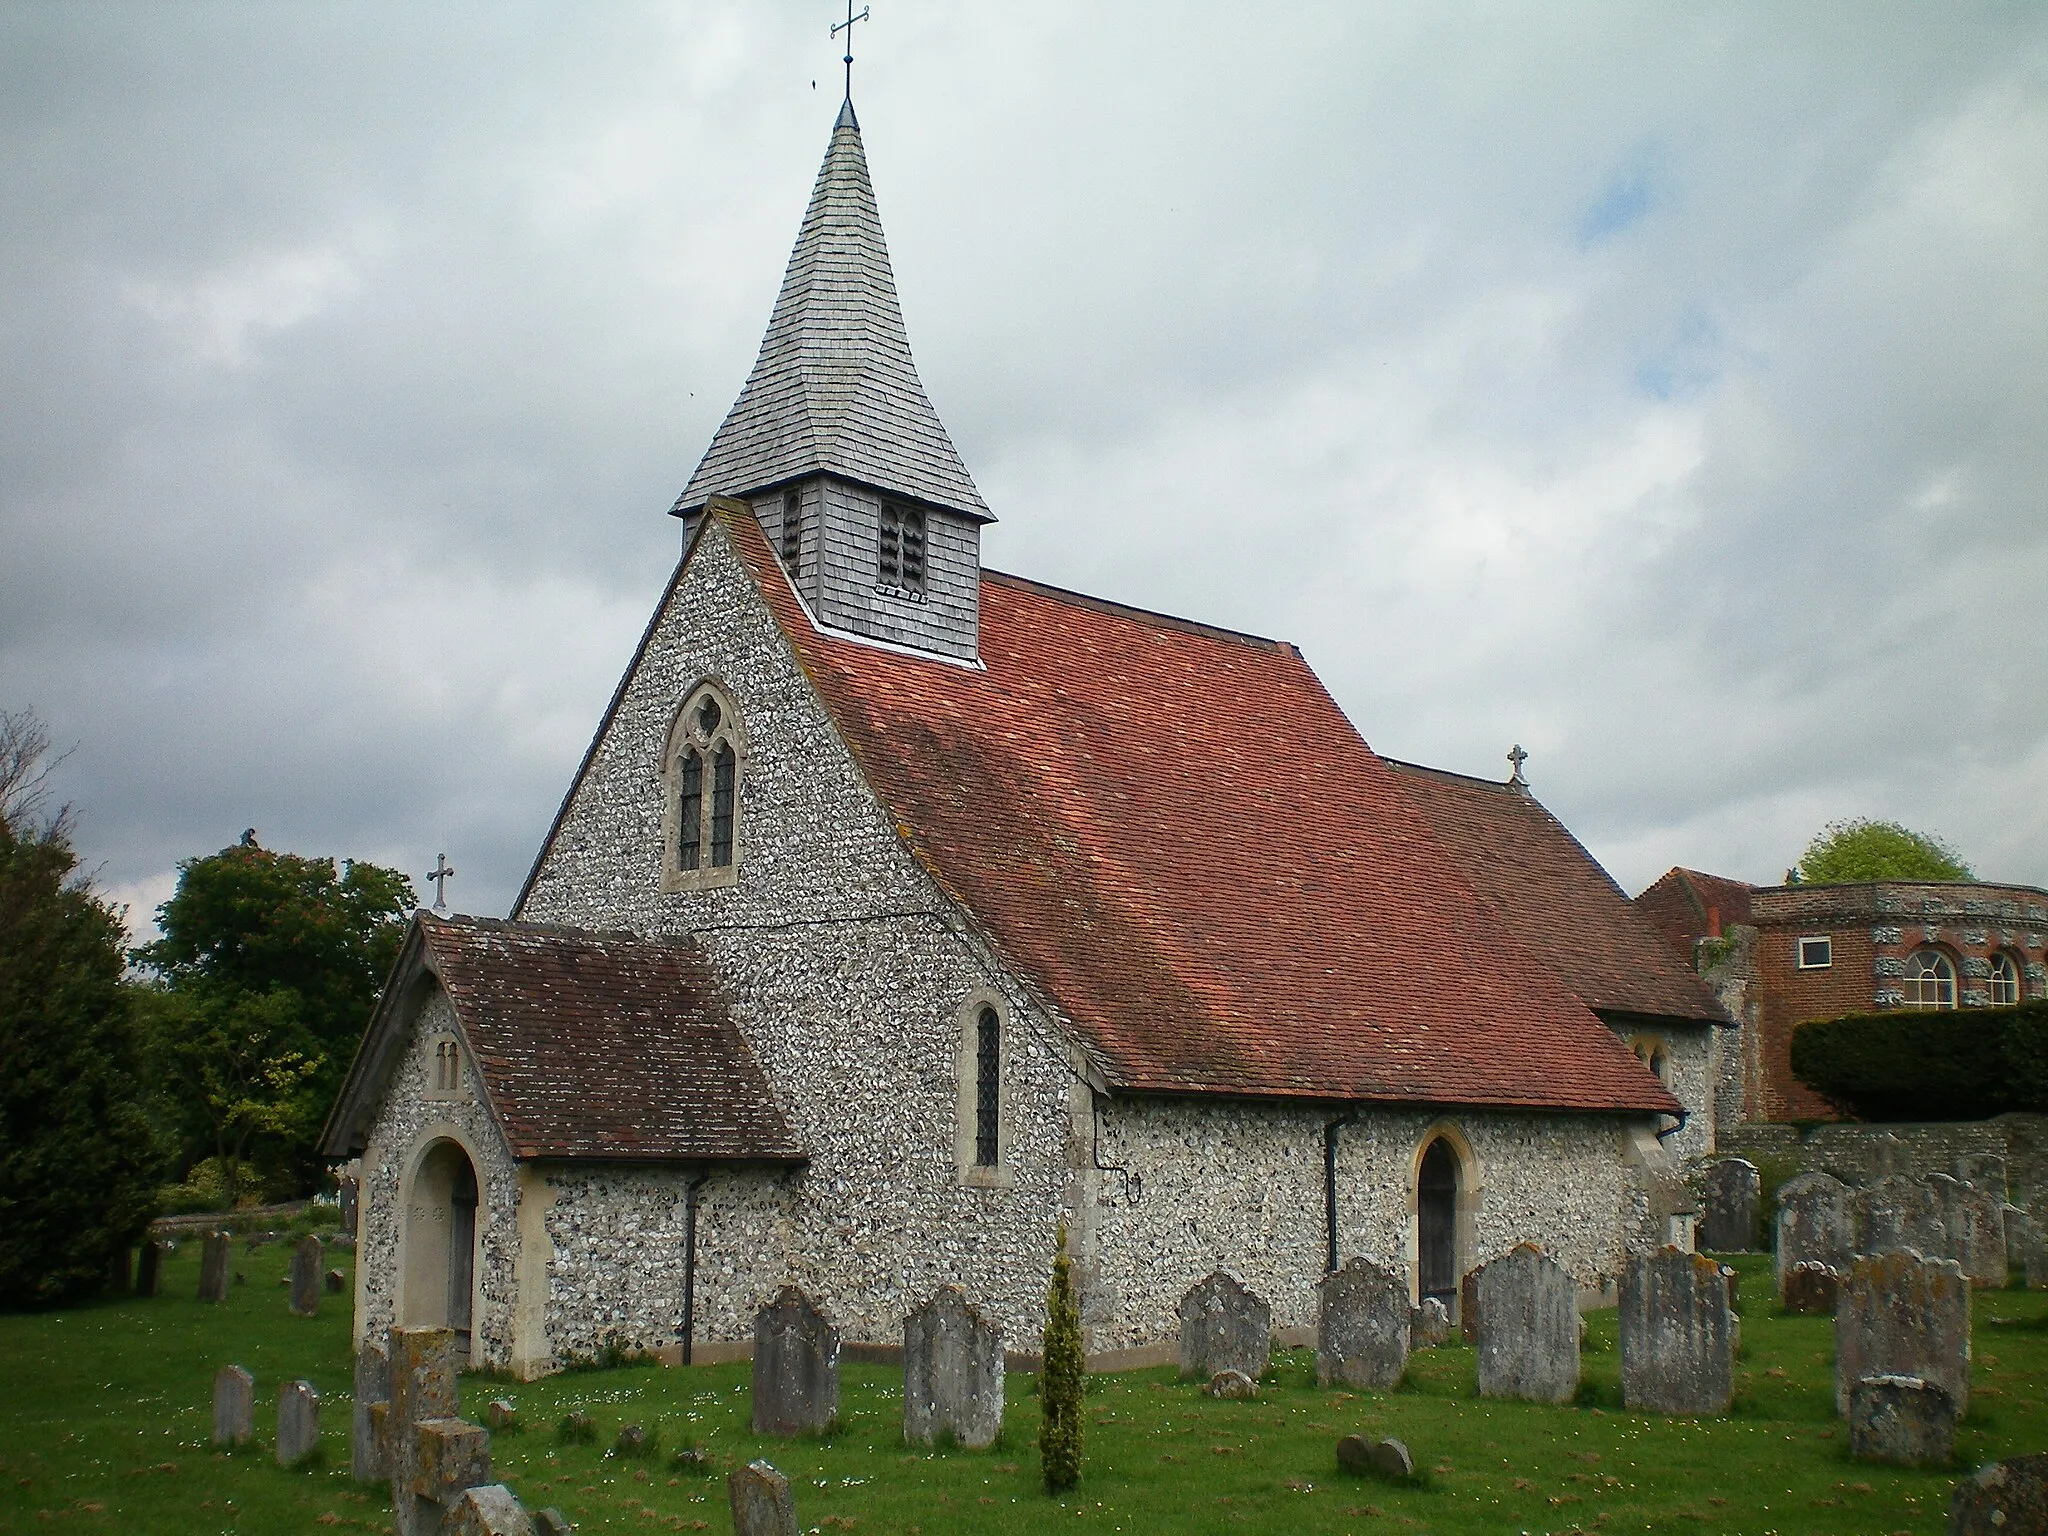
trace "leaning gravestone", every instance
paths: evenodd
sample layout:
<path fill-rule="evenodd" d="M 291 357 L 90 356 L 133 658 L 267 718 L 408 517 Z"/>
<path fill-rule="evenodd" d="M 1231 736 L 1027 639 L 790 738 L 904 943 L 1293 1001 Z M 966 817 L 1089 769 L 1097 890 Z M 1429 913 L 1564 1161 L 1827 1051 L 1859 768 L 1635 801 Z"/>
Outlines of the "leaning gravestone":
<path fill-rule="evenodd" d="M 1675 1415 L 1719 1415 L 1729 1410 L 1733 1381 L 1734 1321 L 1726 1281 L 1713 1259 L 1667 1246 L 1654 1254 L 1629 1257 L 1621 1282 L 1618 1317 L 1622 1401 L 1625 1409 Z"/>
<path fill-rule="evenodd" d="M 504 1483 L 465 1488 L 448 1506 L 436 1536 L 537 1536 L 535 1523 L 510 1489 Z"/>
<path fill-rule="evenodd" d="M 1702 1212 L 1697 1237 L 1699 1246 L 1709 1252 L 1744 1252 L 1754 1248 L 1761 1175 L 1755 1165 L 1742 1158 L 1729 1157 L 1710 1164 L 1703 1179 Z"/>
<path fill-rule="evenodd" d="M 227 1300 L 230 1285 L 231 1245 L 227 1232 L 215 1232 L 206 1235 L 203 1242 L 199 1286 L 199 1301 L 221 1303 Z"/>
<path fill-rule="evenodd" d="M 1477 1365 L 1479 1394 L 1558 1403 L 1572 1399 L 1579 1383 L 1579 1319 L 1577 1311 L 1577 1284 L 1570 1272 L 1532 1243 L 1524 1243 L 1480 1268 L 1476 1285 L 1478 1318 Z"/>
<path fill-rule="evenodd" d="M 727 1481 L 733 1536 L 798 1536 L 790 1485 L 787 1478 L 765 1460 L 757 1460 L 731 1474 Z"/>
<path fill-rule="evenodd" d="M 828 1316 L 794 1285 L 786 1285 L 755 1315 L 752 1387 L 754 1433 L 791 1436 L 825 1429 L 838 1414 L 840 1333 Z"/>
<path fill-rule="evenodd" d="M 277 1432 L 275 1453 L 278 1464 L 288 1468 L 296 1465 L 319 1449 L 319 1395 L 310 1382 L 300 1380 L 285 1384 L 280 1390 L 277 1405 Z"/>
<path fill-rule="evenodd" d="M 1858 1259 L 1843 1280 L 1836 1318 L 1835 1396 L 1837 1413 L 1847 1417 L 1853 1384 L 1868 1376 L 1914 1376 L 1936 1384 L 1950 1393 L 1958 1417 L 1967 1412 L 1970 1347 L 1970 1286 L 1954 1260 L 1924 1258 L 1909 1250 Z"/>
<path fill-rule="evenodd" d="M 1785 1296 L 1787 1278 L 1794 1267 L 1803 1262 L 1818 1262 L 1840 1273 L 1851 1263 L 1857 1249 L 1856 1197 L 1844 1183 L 1824 1173 L 1805 1173 L 1786 1182 L 1779 1190 L 1774 1235 L 1776 1289 L 1782 1301 Z"/>
<path fill-rule="evenodd" d="M 390 1397 L 388 1403 L 372 1406 L 372 1422 L 379 1425 L 386 1465 L 390 1468 L 395 1536 L 435 1536 L 449 1509 L 467 1491 L 492 1482 L 488 1430 L 459 1417 L 459 1394 L 454 1361 L 454 1334 L 450 1329 L 396 1327 L 390 1331 Z"/>
<path fill-rule="evenodd" d="M 1371 1443 L 1358 1434 L 1341 1438 L 1335 1451 L 1341 1470 L 1356 1476 L 1374 1476 L 1393 1481 L 1405 1481 L 1414 1475 L 1413 1459 L 1404 1442 L 1390 1438 Z"/>
<path fill-rule="evenodd" d="M 1835 1269 L 1823 1262 L 1809 1260 L 1797 1263 L 1783 1279 L 1782 1308 L 1786 1313 L 1834 1316 L 1838 1305 L 1840 1276 Z"/>
<path fill-rule="evenodd" d="M 234 1365 L 222 1368 L 215 1376 L 213 1391 L 213 1445 L 234 1447 L 249 1444 L 253 1435 L 253 1377 L 244 1367 Z"/>
<path fill-rule="evenodd" d="M 319 1237 L 308 1235 L 295 1244 L 290 1265 L 289 1311 L 296 1317 L 317 1316 L 321 1291 L 321 1270 L 323 1250 Z"/>
<path fill-rule="evenodd" d="M 1905 1466 L 1946 1466 L 1953 1457 L 1956 1407 L 1946 1389 L 1914 1376 L 1883 1375 L 1861 1378 L 1851 1387 L 1849 1415 L 1849 1453 L 1853 1459 Z"/>
<path fill-rule="evenodd" d="M 926 1445 L 948 1433 L 961 1445 L 977 1449 L 991 1445 L 1001 1429 L 1004 1409 L 1004 1349 L 1000 1327 L 971 1304 L 958 1286 L 944 1286 L 904 1321 L 904 1435 L 907 1443 Z"/>
<path fill-rule="evenodd" d="M 379 1482 L 389 1480 L 390 1469 L 378 1427 L 373 1418 L 373 1408 L 388 1404 L 391 1392 L 390 1359 L 386 1342 L 375 1338 L 365 1339 L 355 1358 L 351 1423 L 351 1475 L 356 1482 Z"/>
<path fill-rule="evenodd" d="M 2048 1452 L 2014 1457 L 1980 1467 L 1973 1475 L 1960 1481 L 1951 1497 L 1948 1536 L 2017 1536 L 2023 1532 L 2048 1532 Z"/>
<path fill-rule="evenodd" d="M 2003 1192 L 1979 1187 L 1938 1173 L 1927 1180 L 1945 1232 L 1946 1244 L 1941 1255 L 1955 1259 L 1976 1288 L 1998 1288 L 2006 1284 L 2007 1274 Z"/>
<path fill-rule="evenodd" d="M 1407 1281 L 1361 1257 L 1352 1257 L 1342 1268 L 1325 1274 L 1318 1283 L 1317 1379 L 1320 1386 L 1340 1385 L 1363 1390 L 1389 1390 L 1399 1382 L 1406 1368 L 1412 1327 Z"/>
<path fill-rule="evenodd" d="M 140 1248 L 137 1265 L 135 1295 L 140 1298 L 154 1298 L 157 1294 L 159 1285 L 163 1252 L 162 1245 L 154 1239 L 145 1239 Z"/>
<path fill-rule="evenodd" d="M 1271 1332 L 1270 1306 L 1228 1271 L 1219 1269 L 1189 1289 L 1178 1305 L 1180 1375 L 1205 1380 L 1222 1371 L 1235 1370 L 1255 1380 L 1262 1378 L 1269 1361 Z"/>

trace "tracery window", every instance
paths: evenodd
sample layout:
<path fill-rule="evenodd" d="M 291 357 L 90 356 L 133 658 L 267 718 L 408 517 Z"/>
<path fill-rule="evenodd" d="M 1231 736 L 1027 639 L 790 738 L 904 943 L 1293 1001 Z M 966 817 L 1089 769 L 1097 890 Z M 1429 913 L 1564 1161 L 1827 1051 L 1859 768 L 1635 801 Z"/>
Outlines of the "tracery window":
<path fill-rule="evenodd" d="M 1988 987 L 1990 1000 L 1994 1006 L 2017 1004 L 2021 995 L 2019 966 L 2010 953 L 2000 952 L 1991 956 Z"/>
<path fill-rule="evenodd" d="M 1902 989 L 1905 1006 L 1921 1008 L 1953 1009 L 1957 1006 L 1955 968 L 1948 956 L 1938 949 L 1924 948 L 1917 951 L 1906 960 Z"/>
<path fill-rule="evenodd" d="M 732 883 L 738 858 L 738 811 L 745 733 L 730 700 L 714 686 L 706 683 L 689 695 L 673 726 L 665 770 L 669 793 L 663 889 L 674 890 Z"/>

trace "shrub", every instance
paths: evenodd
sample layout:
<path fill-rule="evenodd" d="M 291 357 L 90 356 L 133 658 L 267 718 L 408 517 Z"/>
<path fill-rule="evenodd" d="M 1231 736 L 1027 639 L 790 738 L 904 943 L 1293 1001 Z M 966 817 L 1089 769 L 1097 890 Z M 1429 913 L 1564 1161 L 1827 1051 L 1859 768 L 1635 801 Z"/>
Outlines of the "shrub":
<path fill-rule="evenodd" d="M 1048 1294 L 1048 1314 L 1043 1336 L 1040 1393 L 1043 1419 L 1040 1440 L 1042 1470 L 1048 1492 L 1060 1493 L 1078 1482 L 1082 1455 L 1082 1421 L 1085 1369 L 1078 1310 L 1067 1251 L 1067 1231 L 1064 1221 L 1058 1226 L 1056 1251 Z"/>
<path fill-rule="evenodd" d="M 2009 1111 L 2048 1111 L 2048 1000 L 2036 999 L 2009 1007 L 1956 1010 L 1906 1010 L 1854 1015 L 1800 1025 L 1791 1041 L 1791 1066 L 1798 1079 L 1860 1118 L 1877 1121 L 1981 1119 Z"/>

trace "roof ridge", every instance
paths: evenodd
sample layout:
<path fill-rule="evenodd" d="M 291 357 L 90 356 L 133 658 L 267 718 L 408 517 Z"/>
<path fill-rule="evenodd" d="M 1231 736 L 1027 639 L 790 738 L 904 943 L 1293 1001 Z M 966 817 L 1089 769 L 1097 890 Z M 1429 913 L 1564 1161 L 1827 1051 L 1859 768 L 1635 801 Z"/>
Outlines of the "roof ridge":
<path fill-rule="evenodd" d="M 1448 781 L 1471 784 L 1508 793 L 1518 802 L 1527 802 L 1542 808 L 1542 803 L 1534 794 L 1516 791 L 1508 781 L 1492 779 L 1394 757 L 1380 752 L 1381 760 L 1399 771 L 1427 774 Z"/>
<path fill-rule="evenodd" d="M 1108 615 L 1150 621 L 1182 632 L 1300 653 L 1293 643 L 1096 596 L 1012 573 L 995 570 L 984 566 L 981 573 L 983 581 L 1020 588 Z"/>

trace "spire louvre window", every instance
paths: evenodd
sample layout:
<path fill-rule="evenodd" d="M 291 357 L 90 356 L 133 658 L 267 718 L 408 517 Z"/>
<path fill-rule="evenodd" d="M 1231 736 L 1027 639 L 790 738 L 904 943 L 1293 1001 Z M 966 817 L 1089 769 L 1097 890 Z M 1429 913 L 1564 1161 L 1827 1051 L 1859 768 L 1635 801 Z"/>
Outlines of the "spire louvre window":
<path fill-rule="evenodd" d="M 922 509 L 884 501 L 880 510 L 878 557 L 878 581 L 880 585 L 920 594 L 926 591 L 926 519 Z"/>

